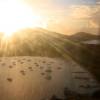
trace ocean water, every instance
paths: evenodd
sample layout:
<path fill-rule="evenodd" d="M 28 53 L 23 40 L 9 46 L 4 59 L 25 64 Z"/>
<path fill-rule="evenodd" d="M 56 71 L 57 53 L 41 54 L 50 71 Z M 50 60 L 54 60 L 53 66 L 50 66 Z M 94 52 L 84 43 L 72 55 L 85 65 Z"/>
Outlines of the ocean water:
<path fill-rule="evenodd" d="M 64 98 L 64 92 L 63 94 L 64 88 L 68 88 L 69 90 L 77 92 L 83 94 L 87 94 L 91 95 L 94 91 L 99 89 L 100 87 L 96 80 L 93 77 L 90 73 L 79 65 L 74 62 L 75 61 L 66 60 L 58 58 L 39 57 L 33 57 L 26 56 L 22 57 L 1 57 L 0 60 L 0 100 L 49 100 L 49 97 L 50 99 L 52 95 L 55 95 L 61 98 Z"/>

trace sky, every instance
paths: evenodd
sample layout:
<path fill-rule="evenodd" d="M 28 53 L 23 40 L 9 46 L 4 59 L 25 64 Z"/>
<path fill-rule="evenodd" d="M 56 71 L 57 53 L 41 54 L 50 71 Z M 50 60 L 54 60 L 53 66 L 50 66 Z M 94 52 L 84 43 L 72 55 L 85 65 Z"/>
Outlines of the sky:
<path fill-rule="evenodd" d="M 25 0 L 27 1 L 23 0 L 27 3 L 32 7 L 33 11 L 34 12 L 39 14 L 43 16 L 44 16 L 45 21 L 47 21 L 47 25 L 48 29 L 54 31 L 66 34 L 72 34 L 76 32 L 82 31 L 86 30 L 84 31 L 92 33 L 95 34 L 99 33 L 98 32 L 98 30 L 100 19 L 99 21 L 100 13 L 99 15 L 100 9 L 100 1 L 98 0 Z"/>
<path fill-rule="evenodd" d="M 100 15 L 100 0 L 18 0 L 28 5 L 32 10 L 34 15 L 36 15 L 42 17 L 41 23 L 44 23 L 45 26 L 46 24 L 46 28 L 49 30 L 65 34 L 73 34 L 80 31 L 85 31 L 91 33 L 96 34 L 98 33 L 98 29 L 100 25 L 100 19 L 99 21 Z M 4 0 L 6 1 L 8 0 Z M 40 24 L 42 25 L 44 24 Z M 1 1 L 3 0 L 0 0 Z"/>

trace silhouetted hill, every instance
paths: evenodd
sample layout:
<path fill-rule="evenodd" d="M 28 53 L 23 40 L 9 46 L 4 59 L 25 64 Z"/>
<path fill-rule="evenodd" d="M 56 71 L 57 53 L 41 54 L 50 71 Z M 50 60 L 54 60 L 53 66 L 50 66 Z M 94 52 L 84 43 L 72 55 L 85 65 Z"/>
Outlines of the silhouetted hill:
<path fill-rule="evenodd" d="M 93 40 L 100 39 L 100 36 L 91 34 L 90 33 L 80 32 L 78 33 L 77 33 L 68 37 L 70 40 L 78 41 L 82 41 Z"/>

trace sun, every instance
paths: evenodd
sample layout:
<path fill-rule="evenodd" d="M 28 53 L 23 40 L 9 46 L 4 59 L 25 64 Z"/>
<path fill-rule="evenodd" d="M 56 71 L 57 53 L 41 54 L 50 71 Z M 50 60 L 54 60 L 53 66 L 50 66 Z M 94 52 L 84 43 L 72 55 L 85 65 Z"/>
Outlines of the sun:
<path fill-rule="evenodd" d="M 15 32 L 21 29 L 35 27 L 39 27 L 44 25 L 40 22 L 43 20 L 41 16 L 37 15 L 30 7 L 31 6 L 26 5 L 25 3 L 21 2 L 18 0 L 6 0 L 8 1 L 3 0 L 1 1 L 0 2 L 0 32 L 4 32 L 6 36 L 10 36 Z"/>

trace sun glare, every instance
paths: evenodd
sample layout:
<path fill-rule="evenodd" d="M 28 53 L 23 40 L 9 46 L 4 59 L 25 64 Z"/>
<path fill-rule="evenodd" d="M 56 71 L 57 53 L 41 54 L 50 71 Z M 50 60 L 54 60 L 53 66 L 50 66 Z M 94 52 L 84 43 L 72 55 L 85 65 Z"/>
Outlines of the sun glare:
<path fill-rule="evenodd" d="M 44 25 L 41 23 L 42 17 L 37 15 L 36 14 L 30 7 L 22 2 L 21 2 L 17 0 L 9 0 L 7 1 L 0 1 L 0 32 L 4 32 L 6 36 L 10 36 L 15 32 L 21 29 L 28 28 L 36 27 L 40 27 Z"/>

